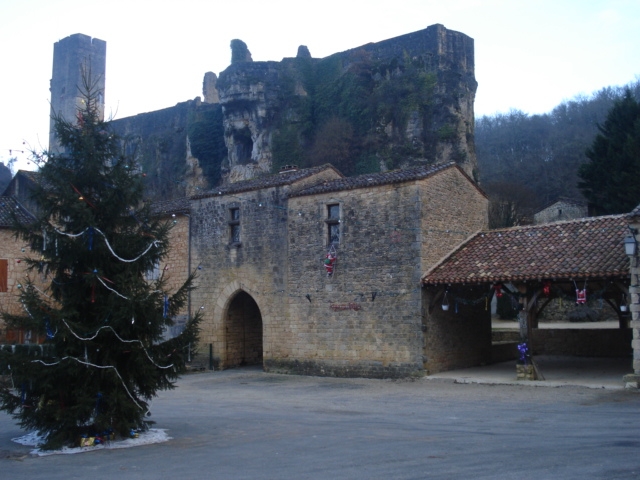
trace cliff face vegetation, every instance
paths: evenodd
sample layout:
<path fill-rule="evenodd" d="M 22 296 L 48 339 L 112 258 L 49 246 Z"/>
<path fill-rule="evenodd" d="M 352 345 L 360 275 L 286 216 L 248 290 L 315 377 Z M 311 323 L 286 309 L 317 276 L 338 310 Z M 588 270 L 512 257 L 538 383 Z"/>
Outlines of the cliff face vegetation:
<path fill-rule="evenodd" d="M 473 40 L 461 33 L 449 31 L 441 25 L 435 25 L 424 30 L 378 43 L 367 45 L 321 59 L 312 58 L 305 46 L 300 46 L 297 58 L 287 58 L 279 62 L 253 62 L 249 60 L 237 60 L 220 75 L 217 85 L 224 114 L 225 140 L 229 156 L 224 173 L 230 181 L 242 180 L 290 164 L 306 167 L 331 162 L 347 175 L 406 167 L 421 163 L 435 163 L 455 160 L 471 175 L 475 174 L 475 152 L 473 146 L 473 102 L 477 85 L 474 77 Z M 252 58 L 242 42 L 242 51 L 231 58 Z"/>
<path fill-rule="evenodd" d="M 330 162 L 347 175 L 389 170 L 427 163 L 458 162 L 470 176 L 477 177 L 474 138 L 473 104 L 477 85 L 474 75 L 473 40 L 462 33 L 450 31 L 441 25 L 434 25 L 424 30 L 317 59 L 313 58 L 305 46 L 299 47 L 297 56 L 277 62 L 254 62 L 246 44 L 237 38 L 231 42 L 232 64 L 217 77 L 211 72 L 205 74 L 203 103 L 199 98 L 162 110 L 113 121 L 112 127 L 127 140 L 127 149 L 135 155 L 146 176 L 147 191 L 150 198 L 170 198 L 212 188 L 222 182 L 233 182 L 276 171 L 283 165 L 314 166 Z"/>

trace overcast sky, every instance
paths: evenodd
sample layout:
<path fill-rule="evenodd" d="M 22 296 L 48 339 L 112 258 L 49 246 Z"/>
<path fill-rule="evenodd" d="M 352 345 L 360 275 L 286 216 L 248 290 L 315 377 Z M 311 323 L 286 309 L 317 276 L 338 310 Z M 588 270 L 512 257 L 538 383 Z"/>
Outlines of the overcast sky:
<path fill-rule="evenodd" d="M 627 84 L 640 76 L 640 0 L 325 0 L 321 1 L 289 0 L 0 0 L 0 108 L 0 161 L 7 162 L 11 154 L 19 158 L 18 168 L 34 168 L 18 150 L 47 148 L 48 139 L 49 93 L 54 42 L 72 34 L 81 33 L 107 41 L 106 112 L 118 118 L 165 108 L 202 95 L 202 81 L 205 71 L 221 72 L 230 64 L 230 39 L 239 38 L 247 44 L 254 61 L 276 61 L 296 55 L 299 44 L 308 46 L 312 56 L 320 58 L 371 42 L 375 42 L 423 29 L 437 22 L 475 39 L 476 78 L 479 84 L 475 106 L 476 116 L 518 109 L 531 114 L 549 112 L 554 106 L 579 94 L 590 94 L 605 86 Z"/>

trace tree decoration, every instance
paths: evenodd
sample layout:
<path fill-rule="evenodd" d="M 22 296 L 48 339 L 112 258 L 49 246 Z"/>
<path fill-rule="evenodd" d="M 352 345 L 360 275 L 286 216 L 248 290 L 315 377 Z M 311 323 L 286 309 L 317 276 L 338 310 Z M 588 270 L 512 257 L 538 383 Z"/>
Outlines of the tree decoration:
<path fill-rule="evenodd" d="M 327 253 L 323 262 L 324 267 L 328 277 L 330 277 L 333 275 L 335 266 L 337 259 L 337 252 L 334 245 L 332 244 L 329 249 L 328 253 Z"/>
<path fill-rule="evenodd" d="M 164 258 L 168 250 L 168 234 L 174 224 L 151 217 L 149 206 L 142 206 L 142 178 L 133 159 L 124 155 L 118 137 L 107 133 L 110 127 L 99 119 L 94 87 L 85 80 L 85 101 L 78 112 L 78 123 L 72 123 L 54 116 L 55 132 L 62 148 L 61 153 L 38 154 L 41 180 L 34 190 L 34 200 L 38 205 L 36 221 L 29 225 L 14 223 L 18 234 L 39 257 L 23 259 L 29 269 L 38 273 L 48 284 L 43 292 L 28 277 L 19 287 L 24 314 L 3 316 L 8 327 L 30 331 L 45 337 L 45 344 L 39 350 L 21 349 L 0 352 L 0 365 L 12 365 L 0 373 L 10 375 L 10 381 L 0 386 L 0 409 L 10 413 L 22 428 L 36 430 L 45 440 L 42 449 L 76 445 L 81 441 L 102 442 L 116 434 L 125 437 L 148 428 L 149 403 L 159 390 L 172 389 L 179 374 L 183 372 L 190 345 L 196 344 L 200 312 L 188 320 L 182 335 L 163 341 L 164 330 L 174 324 L 173 318 L 185 309 L 194 278 L 194 273 L 175 292 L 168 291 L 165 272 L 156 280 L 147 282 L 145 274 Z"/>
<path fill-rule="evenodd" d="M 449 302 L 447 297 L 448 293 L 448 290 L 445 290 L 442 303 L 442 310 L 444 311 L 448 311 L 449 309 Z"/>
<path fill-rule="evenodd" d="M 576 293 L 576 305 L 582 305 L 586 304 L 587 300 L 586 279 L 584 285 L 582 289 L 579 289 L 577 285 L 574 280 L 574 284 Z"/>

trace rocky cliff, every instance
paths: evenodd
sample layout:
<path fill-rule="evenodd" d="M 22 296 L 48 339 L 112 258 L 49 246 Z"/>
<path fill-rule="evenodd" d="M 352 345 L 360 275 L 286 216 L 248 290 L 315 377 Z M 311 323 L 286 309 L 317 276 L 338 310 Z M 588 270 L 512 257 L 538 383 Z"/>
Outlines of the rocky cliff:
<path fill-rule="evenodd" d="M 323 58 L 313 58 L 306 46 L 300 46 L 296 57 L 276 61 L 254 62 L 246 44 L 240 40 L 231 40 L 232 62 L 218 77 L 210 72 L 205 74 L 203 85 L 204 102 L 199 98 L 162 110 L 113 121 L 114 128 L 126 138 L 129 151 L 134 152 L 147 176 L 150 197 L 165 198 L 187 194 L 278 170 L 281 166 L 294 164 L 304 168 L 331 162 L 346 175 L 382 171 L 416 165 L 457 161 L 471 177 L 476 178 L 473 105 L 477 86 L 474 74 L 474 40 L 461 33 L 448 30 L 443 25 L 432 25 L 426 29 L 377 43 L 372 43 Z"/>
<path fill-rule="evenodd" d="M 301 45 L 295 58 L 286 58 L 279 62 L 252 62 L 248 50 L 220 74 L 217 84 L 223 115 L 225 141 L 229 159 L 224 172 L 225 180 L 233 182 L 267 172 L 280 165 L 292 163 L 309 166 L 329 161 L 348 174 L 383 170 L 423 163 L 458 162 L 470 176 L 475 176 L 476 162 L 473 140 L 474 117 L 473 106 L 477 84 L 474 74 L 474 40 L 461 33 L 448 30 L 443 25 L 433 25 L 426 29 L 377 43 L 372 43 L 321 59 L 312 58 L 307 48 Z"/>

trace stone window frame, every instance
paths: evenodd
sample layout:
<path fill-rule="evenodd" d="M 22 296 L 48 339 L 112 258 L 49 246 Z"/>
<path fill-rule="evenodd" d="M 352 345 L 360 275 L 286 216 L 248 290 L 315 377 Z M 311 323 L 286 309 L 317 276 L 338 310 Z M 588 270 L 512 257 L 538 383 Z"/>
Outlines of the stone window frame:
<path fill-rule="evenodd" d="M 241 215 L 240 206 L 235 204 L 231 204 L 228 209 L 229 218 L 228 222 L 229 230 L 229 246 L 241 246 Z"/>
<path fill-rule="evenodd" d="M 326 246 L 337 245 L 341 244 L 341 234 L 340 230 L 342 213 L 342 203 L 335 201 L 331 202 L 327 202 L 324 206 L 325 224 L 325 240 Z M 337 236 L 337 240 L 333 239 Z"/>

